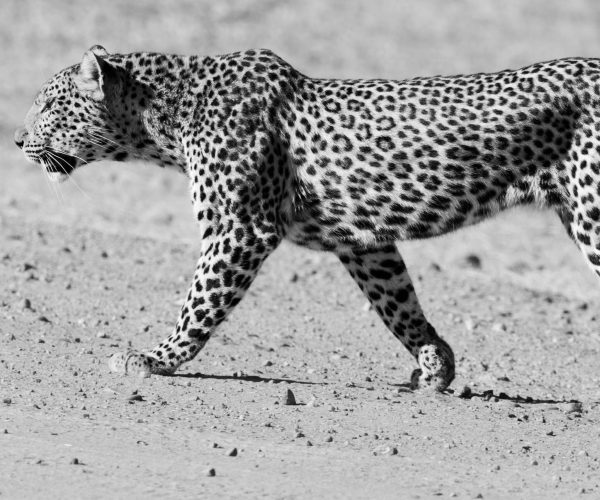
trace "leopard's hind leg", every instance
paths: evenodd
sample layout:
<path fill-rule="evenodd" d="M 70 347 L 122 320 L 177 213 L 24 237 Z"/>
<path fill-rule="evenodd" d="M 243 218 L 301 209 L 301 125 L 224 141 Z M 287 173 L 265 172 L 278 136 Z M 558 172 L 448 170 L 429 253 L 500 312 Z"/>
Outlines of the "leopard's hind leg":
<path fill-rule="evenodd" d="M 412 282 L 400 253 L 394 245 L 390 244 L 377 249 L 348 251 L 338 255 L 340 259 L 386 325 L 413 355 L 420 366 L 414 371 L 411 378 L 411 385 L 415 388 L 429 388 L 440 391 L 444 390 L 452 381 L 455 375 L 455 366 L 454 355 L 449 345 L 437 335 L 435 330 L 425 317 L 418 300 Z"/>

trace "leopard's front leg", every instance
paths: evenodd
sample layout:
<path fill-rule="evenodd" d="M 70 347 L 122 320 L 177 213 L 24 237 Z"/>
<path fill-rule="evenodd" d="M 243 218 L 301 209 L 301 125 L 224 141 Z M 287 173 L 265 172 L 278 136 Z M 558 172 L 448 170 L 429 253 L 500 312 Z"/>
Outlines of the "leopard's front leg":
<path fill-rule="evenodd" d="M 175 330 L 171 335 L 148 353 L 144 354 L 135 352 L 118 353 L 112 356 L 109 363 L 111 371 L 127 374 L 132 373 L 142 376 L 153 374 L 172 374 L 182 363 L 192 360 L 206 343 L 217 327 L 238 303 L 254 279 L 262 263 L 278 244 L 280 239 L 275 232 L 265 231 L 265 224 L 259 230 L 257 226 L 229 218 L 228 220 L 220 219 L 205 232 L 202 242 L 202 251 L 195 272 L 193 282 L 181 311 Z"/>

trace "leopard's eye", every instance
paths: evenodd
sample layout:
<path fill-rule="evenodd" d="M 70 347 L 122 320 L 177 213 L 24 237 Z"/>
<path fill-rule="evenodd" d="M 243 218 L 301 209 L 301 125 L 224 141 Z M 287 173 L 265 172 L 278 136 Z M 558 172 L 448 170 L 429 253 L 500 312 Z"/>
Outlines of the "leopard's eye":
<path fill-rule="evenodd" d="M 43 100 L 42 99 L 39 103 L 40 108 L 39 112 L 42 113 L 48 110 L 54 100 L 54 98 L 50 97 Z"/>

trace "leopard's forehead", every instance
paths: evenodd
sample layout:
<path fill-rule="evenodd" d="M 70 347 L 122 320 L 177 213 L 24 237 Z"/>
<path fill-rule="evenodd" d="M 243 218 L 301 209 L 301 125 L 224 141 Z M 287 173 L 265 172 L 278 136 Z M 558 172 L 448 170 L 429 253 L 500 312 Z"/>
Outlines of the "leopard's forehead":
<path fill-rule="evenodd" d="M 72 91 L 74 87 L 74 83 L 71 76 L 77 65 L 73 65 L 60 71 L 47 80 L 41 87 L 36 97 L 37 98 L 41 98 L 54 97 L 64 93 L 68 93 Z"/>

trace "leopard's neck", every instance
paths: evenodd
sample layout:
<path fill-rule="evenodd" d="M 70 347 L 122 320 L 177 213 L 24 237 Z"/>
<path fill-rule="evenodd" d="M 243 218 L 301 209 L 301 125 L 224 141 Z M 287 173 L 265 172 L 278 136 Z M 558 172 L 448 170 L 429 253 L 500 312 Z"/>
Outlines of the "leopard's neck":
<path fill-rule="evenodd" d="M 140 160 L 149 161 L 163 167 L 175 168 L 183 173 L 187 173 L 187 167 L 184 151 L 185 138 L 199 102 L 205 89 L 205 69 L 208 58 L 159 54 L 155 53 L 133 53 L 125 55 L 110 55 L 110 62 L 121 69 L 124 75 L 123 101 L 121 111 L 128 135 L 133 139 L 133 157 Z"/>

